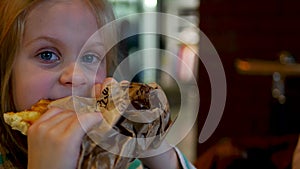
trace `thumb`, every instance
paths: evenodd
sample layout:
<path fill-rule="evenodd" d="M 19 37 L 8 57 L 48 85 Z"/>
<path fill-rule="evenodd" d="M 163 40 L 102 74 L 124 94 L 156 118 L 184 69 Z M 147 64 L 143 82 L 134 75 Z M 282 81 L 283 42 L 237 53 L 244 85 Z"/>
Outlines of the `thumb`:
<path fill-rule="evenodd" d="M 96 98 L 100 97 L 101 93 L 101 92 L 105 86 L 111 83 L 117 83 L 117 81 L 113 78 L 109 77 L 105 79 L 104 80 L 102 83 L 97 83 L 93 86 L 92 91 L 91 97 L 92 95 L 92 97 L 96 97 Z"/>
<path fill-rule="evenodd" d="M 78 116 L 78 119 L 80 123 L 80 126 L 77 127 L 80 127 L 84 132 L 85 133 L 92 129 L 96 124 L 100 124 L 102 122 L 103 118 L 102 114 L 99 112 L 94 112 L 92 113 L 88 113 L 82 114 Z"/>

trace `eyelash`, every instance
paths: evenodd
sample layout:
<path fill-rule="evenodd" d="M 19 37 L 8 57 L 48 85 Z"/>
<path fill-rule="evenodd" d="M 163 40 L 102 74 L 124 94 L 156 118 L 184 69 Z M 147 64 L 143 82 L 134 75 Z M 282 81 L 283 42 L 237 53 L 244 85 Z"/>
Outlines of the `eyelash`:
<path fill-rule="evenodd" d="M 62 57 L 60 53 L 57 49 L 47 48 L 45 49 L 43 49 L 39 50 L 36 56 L 39 60 L 42 63 L 46 65 L 55 65 L 58 63 L 62 60 Z M 92 65 L 97 65 L 103 61 L 104 57 L 100 57 L 102 56 L 97 53 L 93 52 L 88 52 L 80 56 L 80 61 L 85 64 Z M 57 58 L 52 58 L 55 57 Z M 88 58 L 91 57 L 93 58 Z M 91 59 L 93 60 L 90 60 Z"/>
<path fill-rule="evenodd" d="M 101 58 L 96 54 L 90 53 L 88 53 L 81 56 L 81 61 L 87 63 L 88 64 L 93 64 L 101 62 Z M 84 60 L 86 59 L 90 59 L 90 57 L 94 57 L 91 59 L 93 59 L 91 63 L 88 61 L 90 60 Z M 93 60 L 96 59 L 96 62 Z"/>
<path fill-rule="evenodd" d="M 46 50 L 41 50 L 36 56 L 41 62 L 47 64 L 51 64 L 59 62 L 61 59 L 61 54 L 60 56 L 59 52 L 54 51 L 50 49 L 51 50 L 47 49 L 44 49 Z M 57 57 L 53 59 L 52 57 L 56 56 L 54 57 Z M 48 58 L 43 58 L 43 57 L 47 57 Z"/>
<path fill-rule="evenodd" d="M 92 52 L 86 52 L 82 55 L 80 56 L 80 60 L 83 64 L 87 64 L 93 66 L 98 66 L 103 64 L 104 63 L 103 61 L 105 58 L 105 56 L 102 56 L 104 55 L 98 52 L 90 51 Z M 84 60 L 86 56 L 91 56 L 93 57 L 93 61 L 91 62 L 85 62 Z M 88 61 L 87 59 L 86 61 Z"/>

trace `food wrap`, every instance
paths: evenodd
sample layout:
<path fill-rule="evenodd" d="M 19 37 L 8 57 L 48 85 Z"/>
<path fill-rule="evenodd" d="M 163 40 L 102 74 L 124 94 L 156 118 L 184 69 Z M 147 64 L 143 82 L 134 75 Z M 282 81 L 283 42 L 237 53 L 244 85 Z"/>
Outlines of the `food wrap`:
<path fill-rule="evenodd" d="M 123 168 L 127 166 L 134 158 L 141 157 L 144 152 L 158 148 L 165 137 L 167 132 L 172 124 L 169 106 L 166 96 L 160 87 L 155 83 L 144 84 L 138 83 L 122 82 L 120 83 L 109 83 L 102 89 L 100 97 L 95 99 L 89 98 L 84 98 L 75 96 L 69 97 L 55 101 L 49 104 L 49 107 L 54 106 L 74 110 L 78 113 L 86 113 L 98 111 L 102 113 L 103 119 L 101 123 L 95 126 L 87 132 L 83 139 L 80 156 L 78 162 L 78 169 Z"/>

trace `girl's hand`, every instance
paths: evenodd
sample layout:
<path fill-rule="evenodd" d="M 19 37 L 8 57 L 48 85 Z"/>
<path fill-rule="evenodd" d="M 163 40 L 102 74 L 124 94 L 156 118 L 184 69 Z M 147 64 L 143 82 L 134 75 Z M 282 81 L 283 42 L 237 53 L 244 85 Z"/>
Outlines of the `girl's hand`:
<path fill-rule="evenodd" d="M 77 161 L 79 156 L 81 144 L 82 139 L 86 132 L 90 129 L 96 124 L 101 122 L 102 118 L 101 113 L 87 113 L 79 115 L 72 111 L 59 109 L 57 108 L 52 108 L 44 114 L 29 128 L 28 133 L 28 169 L 40 169 L 44 168 L 51 169 L 75 169 L 77 165 Z"/>
<path fill-rule="evenodd" d="M 158 169 L 162 168 L 167 169 L 177 169 L 181 168 L 178 159 L 179 159 L 175 150 L 170 144 L 165 141 L 162 141 L 161 145 L 156 149 L 152 150 L 147 150 L 140 156 L 144 158 L 139 158 L 146 167 L 153 169 Z"/>
<path fill-rule="evenodd" d="M 92 97 L 96 97 L 96 98 L 100 97 L 101 93 L 101 92 L 104 86 L 105 87 L 107 84 L 112 83 L 117 83 L 117 81 L 111 77 L 108 77 L 107 79 L 106 77 L 102 83 L 98 83 L 93 86 L 92 93 L 91 92 Z"/>

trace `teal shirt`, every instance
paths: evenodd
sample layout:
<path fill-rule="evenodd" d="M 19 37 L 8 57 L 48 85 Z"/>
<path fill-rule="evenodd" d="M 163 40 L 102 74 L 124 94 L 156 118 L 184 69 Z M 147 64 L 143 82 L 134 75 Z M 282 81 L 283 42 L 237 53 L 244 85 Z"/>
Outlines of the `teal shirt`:
<path fill-rule="evenodd" d="M 179 163 L 180 163 L 182 168 L 185 169 L 195 169 L 195 168 L 187 159 L 183 154 L 179 152 L 179 150 L 175 148 L 177 152 L 179 159 Z M 9 159 L 6 158 L 6 156 L 0 153 L 0 169 L 15 169 L 11 163 Z M 139 159 L 135 159 L 129 166 L 128 169 L 137 169 L 144 168 L 141 161 Z"/>
<path fill-rule="evenodd" d="M 142 165 L 141 161 L 137 159 L 136 159 L 129 165 L 128 169 L 132 169 L 143 168 Z M 4 162 L 8 159 L 6 157 L 1 154 L 0 155 L 0 169 L 2 169 L 4 166 Z"/>
<path fill-rule="evenodd" d="M 141 161 L 137 159 L 136 159 L 129 165 L 128 169 L 137 169 L 138 167 L 142 167 L 143 169 Z"/>

